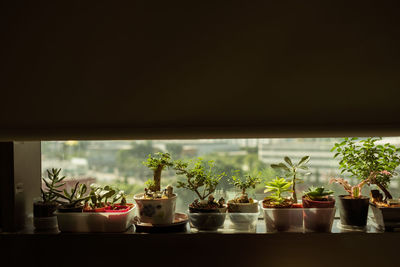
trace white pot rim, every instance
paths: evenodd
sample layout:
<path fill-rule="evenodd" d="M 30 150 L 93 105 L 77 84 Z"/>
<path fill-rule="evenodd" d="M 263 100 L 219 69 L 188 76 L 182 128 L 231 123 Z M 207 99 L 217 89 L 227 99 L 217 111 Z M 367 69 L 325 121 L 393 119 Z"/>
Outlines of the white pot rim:
<path fill-rule="evenodd" d="M 233 200 L 229 200 L 227 203 L 227 204 L 232 205 L 246 206 L 257 205 L 258 205 L 258 200 L 254 200 L 256 199 L 252 200 L 255 202 L 251 203 L 235 203 L 229 202 Z"/>
<path fill-rule="evenodd" d="M 173 200 L 177 198 L 177 194 L 174 193 L 172 197 L 168 198 L 149 199 L 147 199 L 143 198 L 144 193 L 140 193 L 135 195 L 133 196 L 135 197 L 133 197 L 135 201 L 164 201 L 169 201 Z"/>

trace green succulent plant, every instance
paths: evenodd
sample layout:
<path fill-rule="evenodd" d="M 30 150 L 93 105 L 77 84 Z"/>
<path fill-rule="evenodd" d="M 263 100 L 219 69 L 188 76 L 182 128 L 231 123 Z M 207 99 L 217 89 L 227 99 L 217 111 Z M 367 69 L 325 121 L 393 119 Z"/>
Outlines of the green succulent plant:
<path fill-rule="evenodd" d="M 42 180 L 45 184 L 46 186 L 46 190 L 41 189 L 41 196 L 43 203 L 47 203 L 56 202 L 58 201 L 59 195 L 62 191 L 59 188 L 65 185 L 65 181 L 63 184 L 63 180 L 67 177 L 64 176 L 60 177 L 61 168 L 59 169 L 52 168 L 51 170 L 47 170 L 47 173 L 48 177 L 46 178 L 43 177 Z"/>
<path fill-rule="evenodd" d="M 270 195 L 265 198 L 265 199 L 272 200 L 277 204 L 282 204 L 286 199 L 283 195 L 284 193 L 288 193 L 292 192 L 291 187 L 293 182 L 292 181 L 288 181 L 284 178 L 282 178 L 276 177 L 275 179 L 266 183 L 266 188 L 263 193 L 271 193 Z"/>
<path fill-rule="evenodd" d="M 305 191 L 304 194 L 307 197 L 312 200 L 316 200 L 315 201 L 326 199 L 326 197 L 332 195 L 334 192 L 332 190 L 328 190 L 323 187 L 313 187 L 313 186 L 308 188 L 308 191 Z"/>
<path fill-rule="evenodd" d="M 88 200 L 90 196 L 85 196 L 86 192 L 87 192 L 87 188 L 86 184 L 79 184 L 79 182 L 77 182 L 74 187 L 75 188 L 70 189 L 70 193 L 65 189 L 64 188 L 63 194 L 59 193 L 57 193 L 58 197 L 66 201 L 60 202 L 60 203 L 68 207 L 75 207 L 81 203 Z"/>
<path fill-rule="evenodd" d="M 310 156 L 305 156 L 300 159 L 298 163 L 293 163 L 291 159 L 287 156 L 285 156 L 284 159 L 285 162 L 282 162 L 278 164 L 271 164 L 271 167 L 274 169 L 282 170 L 287 178 L 291 178 L 292 180 L 292 188 L 291 186 L 292 196 L 294 202 L 297 202 L 296 186 L 297 183 L 301 183 L 302 181 L 302 176 L 307 176 L 311 174 L 310 172 L 302 172 L 304 171 L 308 171 L 309 169 L 308 165 L 307 165 L 310 159 Z"/>
<path fill-rule="evenodd" d="M 105 207 L 111 203 L 112 204 L 117 203 L 115 202 L 120 201 L 121 205 L 126 204 L 126 196 L 124 192 L 124 191 L 119 190 L 115 189 L 108 185 L 102 187 L 98 185 L 94 184 L 93 184 L 89 187 L 91 187 L 91 191 L 89 195 L 89 198 L 91 202 L 90 205 L 93 208 L 98 208 Z M 111 200 L 111 202 L 108 201 Z"/>

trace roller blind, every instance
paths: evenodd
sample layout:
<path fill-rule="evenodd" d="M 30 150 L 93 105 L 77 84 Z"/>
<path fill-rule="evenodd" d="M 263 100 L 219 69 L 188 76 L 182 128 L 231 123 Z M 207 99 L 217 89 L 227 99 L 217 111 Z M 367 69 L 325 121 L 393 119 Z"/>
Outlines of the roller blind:
<path fill-rule="evenodd" d="M 120 2 L 100 1 L 60 1 L 20 2 L 7 1 L 1 9 L 1 67 L 0 138 L 5 140 L 100 139 L 151 138 L 246 137 L 372 135 L 400 135 L 399 99 L 400 71 L 400 23 L 399 1 L 237 1 L 188 1 L 181 3 L 170 1 L 124 1 Z"/>

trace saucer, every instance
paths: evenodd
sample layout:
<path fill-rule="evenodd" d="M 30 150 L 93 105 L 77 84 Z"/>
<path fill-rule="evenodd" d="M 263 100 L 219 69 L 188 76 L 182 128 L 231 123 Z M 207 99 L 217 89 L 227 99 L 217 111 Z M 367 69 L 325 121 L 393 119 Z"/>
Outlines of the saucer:
<path fill-rule="evenodd" d="M 141 233 L 163 233 L 182 232 L 186 232 L 187 230 L 188 215 L 187 215 L 183 213 L 175 213 L 174 220 L 175 221 L 171 224 L 163 225 L 154 225 L 150 223 L 146 223 L 140 222 L 140 221 L 139 217 L 135 217 L 133 222 L 136 228 L 136 232 Z"/>

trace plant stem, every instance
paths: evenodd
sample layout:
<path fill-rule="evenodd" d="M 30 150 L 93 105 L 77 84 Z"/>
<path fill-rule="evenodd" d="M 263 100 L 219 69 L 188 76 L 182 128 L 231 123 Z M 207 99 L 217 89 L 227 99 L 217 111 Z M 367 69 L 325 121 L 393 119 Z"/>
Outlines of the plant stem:
<path fill-rule="evenodd" d="M 155 189 L 156 191 L 160 191 L 161 189 L 161 173 L 163 169 L 163 165 L 159 165 L 155 171 L 154 169 L 154 179 L 153 177 L 155 184 Z"/>
<path fill-rule="evenodd" d="M 293 198 L 295 203 L 297 203 L 296 186 L 295 188 L 296 182 L 296 172 L 293 177 L 292 186 L 292 192 L 293 190 L 292 194 L 292 198 Z"/>
<path fill-rule="evenodd" d="M 381 184 L 380 183 L 375 181 L 375 184 L 383 191 L 385 195 L 385 199 L 384 200 L 388 199 L 392 199 L 393 198 L 389 191 Z"/>

